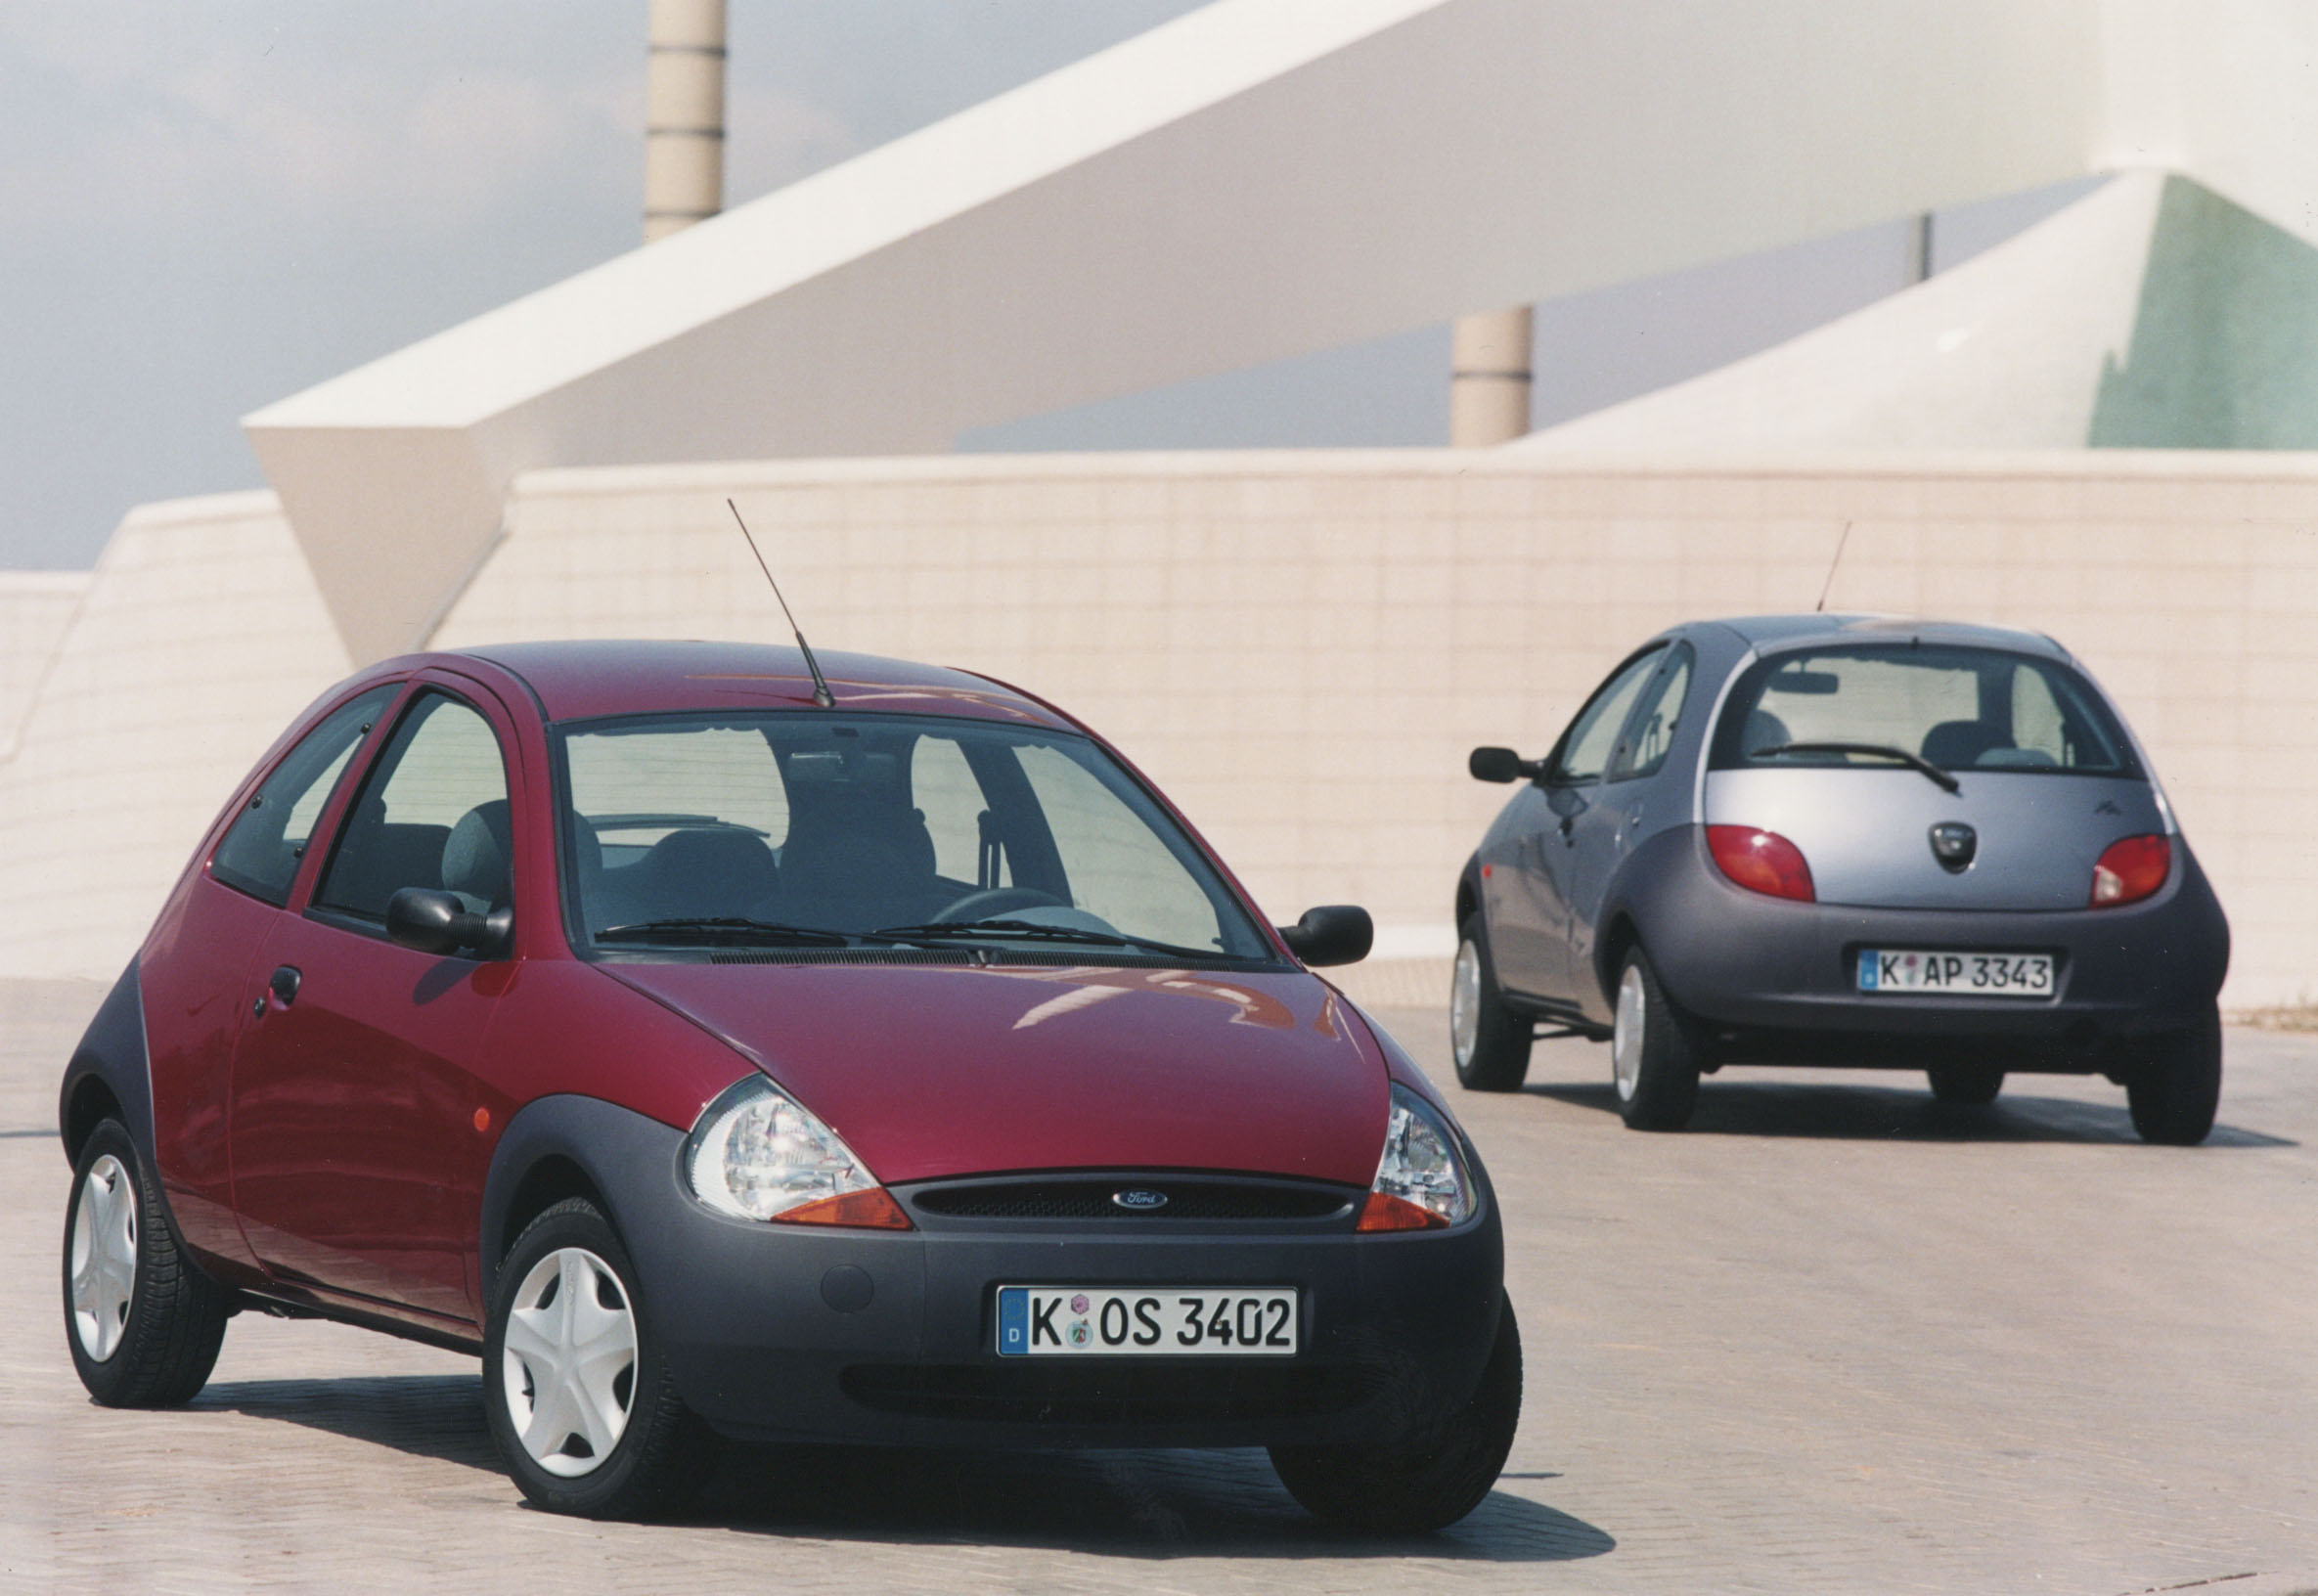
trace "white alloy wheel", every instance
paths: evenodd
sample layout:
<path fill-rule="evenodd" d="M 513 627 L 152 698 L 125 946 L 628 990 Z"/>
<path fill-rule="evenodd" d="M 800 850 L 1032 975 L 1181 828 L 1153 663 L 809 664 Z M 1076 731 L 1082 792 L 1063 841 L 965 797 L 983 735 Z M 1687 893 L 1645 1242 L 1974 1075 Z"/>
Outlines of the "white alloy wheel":
<path fill-rule="evenodd" d="M 603 1260 L 582 1248 L 561 1248 L 542 1258 L 522 1280 L 507 1321 L 501 1372 L 508 1411 L 525 1450 L 543 1470 L 562 1478 L 578 1478 L 599 1468 L 617 1445 L 627 1426 L 633 1401 L 638 1344 L 636 1319 L 627 1290 Z"/>
<path fill-rule="evenodd" d="M 1450 1022 L 1454 1061 L 1461 1067 L 1470 1067 L 1477 1047 L 1481 1015 L 1481 970 L 1480 953 L 1474 942 L 1468 939 L 1461 942 L 1453 964 L 1450 999 Z"/>
<path fill-rule="evenodd" d="M 1618 993 L 1612 1042 L 1613 1077 L 1620 1101 L 1631 1102 L 1637 1090 L 1645 1043 L 1645 996 L 1640 965 L 1629 962 L 1624 970 Z"/>
<path fill-rule="evenodd" d="M 138 1247 L 138 1197 L 126 1167 L 111 1154 L 99 1158 L 88 1170 L 74 1214 L 70 1255 L 72 1318 L 76 1335 L 87 1357 L 98 1363 L 109 1361 L 119 1347 L 133 1303 Z"/>

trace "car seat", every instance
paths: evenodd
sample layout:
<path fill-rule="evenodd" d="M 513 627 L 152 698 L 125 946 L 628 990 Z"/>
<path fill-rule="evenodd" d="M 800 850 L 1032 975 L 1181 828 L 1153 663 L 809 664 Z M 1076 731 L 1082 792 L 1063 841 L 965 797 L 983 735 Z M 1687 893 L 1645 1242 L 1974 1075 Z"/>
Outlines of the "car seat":
<path fill-rule="evenodd" d="M 1939 723 L 1925 734 L 1919 752 L 1923 759 L 1944 770 L 1973 767 L 1991 751 L 2012 747 L 2012 738 L 2006 732 L 1986 722 L 1975 720 Z"/>
<path fill-rule="evenodd" d="M 690 827 L 665 834 L 632 869 L 636 896 L 642 901 L 645 918 L 748 917 L 761 902 L 780 890 L 782 874 L 768 845 L 753 832 L 732 827 Z"/>
<path fill-rule="evenodd" d="M 469 810 L 450 830 L 440 853 L 440 882 L 443 889 L 456 894 L 469 912 L 486 913 L 512 904 L 512 821 L 508 800 L 490 800 Z"/>

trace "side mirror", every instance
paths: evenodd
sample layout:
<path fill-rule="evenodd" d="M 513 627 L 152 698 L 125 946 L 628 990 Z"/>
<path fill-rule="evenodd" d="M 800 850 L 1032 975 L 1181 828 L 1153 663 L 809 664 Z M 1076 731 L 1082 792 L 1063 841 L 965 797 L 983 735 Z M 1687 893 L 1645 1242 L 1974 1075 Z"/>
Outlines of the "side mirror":
<path fill-rule="evenodd" d="M 423 953 L 446 955 L 470 948 L 479 958 L 504 958 L 512 946 L 513 910 L 503 908 L 482 915 L 468 910 L 454 894 L 444 891 L 413 887 L 398 890 L 389 901 L 384 923 L 391 940 Z"/>
<path fill-rule="evenodd" d="M 1374 926 L 1368 911 L 1357 906 L 1328 906 L 1309 909 L 1295 925 L 1276 928 L 1289 949 L 1308 966 L 1328 966 L 1355 963 L 1368 955 L 1374 941 Z"/>
<path fill-rule="evenodd" d="M 1468 773 L 1478 780 L 1502 784 L 1525 778 L 1535 779 L 1542 770 L 1540 762 L 1522 760 L 1512 748 L 1485 746 L 1473 749 L 1468 760 Z"/>

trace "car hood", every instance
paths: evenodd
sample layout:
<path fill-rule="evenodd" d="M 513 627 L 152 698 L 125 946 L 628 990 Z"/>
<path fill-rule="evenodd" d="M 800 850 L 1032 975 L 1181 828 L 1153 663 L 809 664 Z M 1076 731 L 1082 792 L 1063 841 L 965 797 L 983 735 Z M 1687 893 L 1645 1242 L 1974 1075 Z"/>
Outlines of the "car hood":
<path fill-rule="evenodd" d="M 838 1133 L 883 1183 L 972 1174 L 1082 1168 L 1233 1170 L 1368 1185 L 1377 1168 L 1389 1110 L 1388 1066 L 1363 1021 L 1329 986 L 1308 972 L 779 962 L 602 965 L 609 974 L 688 1016 L 748 1057 Z"/>

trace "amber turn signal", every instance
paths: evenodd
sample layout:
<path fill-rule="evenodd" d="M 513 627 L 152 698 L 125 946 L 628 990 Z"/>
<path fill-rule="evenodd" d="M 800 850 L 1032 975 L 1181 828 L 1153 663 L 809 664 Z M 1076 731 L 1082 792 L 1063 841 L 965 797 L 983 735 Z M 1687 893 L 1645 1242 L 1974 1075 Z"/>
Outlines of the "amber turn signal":
<path fill-rule="evenodd" d="M 776 1216 L 774 1222 L 783 1223 L 905 1230 L 914 1228 L 897 1201 L 881 1186 L 818 1199 Z"/>
<path fill-rule="evenodd" d="M 1407 1200 L 1388 1193 L 1372 1191 L 1368 1194 L 1356 1225 L 1359 1232 L 1385 1232 L 1446 1227 L 1449 1221 L 1446 1218 Z"/>

